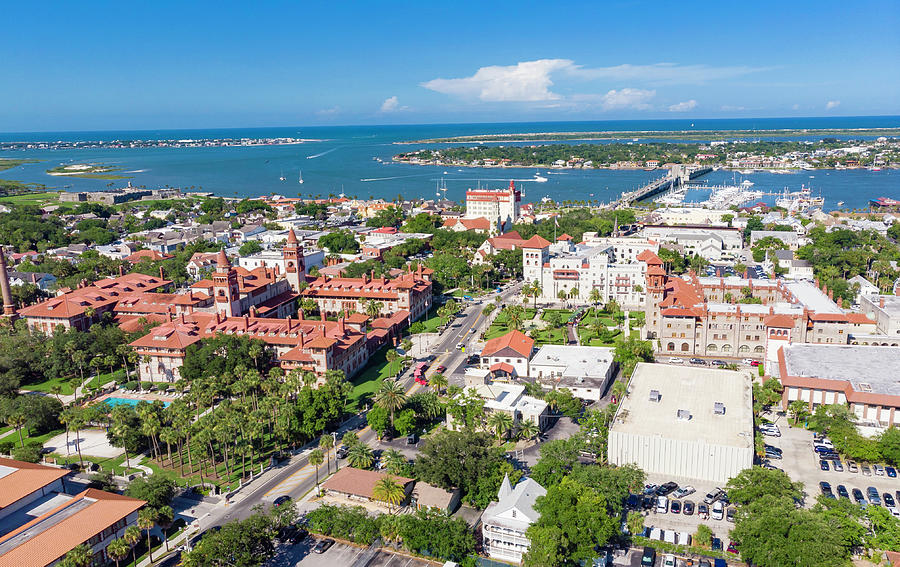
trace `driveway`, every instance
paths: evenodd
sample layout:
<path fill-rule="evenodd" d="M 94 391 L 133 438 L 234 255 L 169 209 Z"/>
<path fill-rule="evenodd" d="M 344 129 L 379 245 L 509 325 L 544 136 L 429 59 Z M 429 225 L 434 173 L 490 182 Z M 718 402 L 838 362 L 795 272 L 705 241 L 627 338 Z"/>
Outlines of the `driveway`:
<path fill-rule="evenodd" d="M 382 549 L 376 550 L 337 542 L 322 554 L 313 553 L 312 548 L 317 542 L 317 537 L 311 537 L 299 544 L 289 545 L 279 545 L 276 556 L 266 563 L 268 567 L 283 567 L 287 566 L 314 567 L 430 567 L 443 564 L 392 553 Z"/>

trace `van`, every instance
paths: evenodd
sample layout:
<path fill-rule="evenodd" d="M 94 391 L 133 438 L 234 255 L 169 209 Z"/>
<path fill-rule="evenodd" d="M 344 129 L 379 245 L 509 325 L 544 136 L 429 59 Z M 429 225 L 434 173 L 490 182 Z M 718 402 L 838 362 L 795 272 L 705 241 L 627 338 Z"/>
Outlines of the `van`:
<path fill-rule="evenodd" d="M 721 500 L 718 500 L 712 504 L 712 518 L 715 520 L 722 520 L 724 516 L 724 511 L 725 507 Z"/>
<path fill-rule="evenodd" d="M 657 496 L 657 502 L 656 513 L 663 514 L 668 513 L 669 502 L 668 498 L 664 496 Z"/>
<path fill-rule="evenodd" d="M 653 567 L 655 564 L 656 556 L 656 552 L 654 548 L 650 547 L 644 547 L 640 565 L 643 567 Z"/>

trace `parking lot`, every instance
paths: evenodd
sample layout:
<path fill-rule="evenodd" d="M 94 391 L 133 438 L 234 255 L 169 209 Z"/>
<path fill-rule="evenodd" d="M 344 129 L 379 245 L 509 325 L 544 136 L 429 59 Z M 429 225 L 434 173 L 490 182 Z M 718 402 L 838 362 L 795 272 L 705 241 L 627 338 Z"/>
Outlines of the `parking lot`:
<path fill-rule="evenodd" d="M 708 519 L 703 519 L 698 513 L 696 506 L 702 502 L 706 494 L 716 489 L 718 487 L 710 483 L 699 483 L 695 480 L 650 474 L 646 482 L 659 485 L 671 481 L 678 483 L 680 487 L 691 486 L 695 488 L 696 492 L 678 500 L 682 507 L 685 501 L 691 501 L 695 506 L 694 514 L 688 515 L 682 513 L 672 514 L 671 510 L 665 513 L 657 513 L 655 508 L 644 512 L 645 527 L 658 528 L 668 531 L 685 532 L 692 535 L 696 533 L 697 527 L 701 524 L 708 526 L 712 531 L 714 536 L 722 540 L 723 547 L 727 547 L 729 540 L 729 533 L 733 525 L 724 518 L 716 521 L 711 514 Z M 670 506 L 673 499 L 670 494 L 669 499 Z"/>
<path fill-rule="evenodd" d="M 281 544 L 278 548 L 277 554 L 266 564 L 271 567 L 295 566 L 310 567 L 334 567 L 338 566 L 347 567 L 351 566 L 360 567 L 432 567 L 442 564 L 392 553 L 382 550 L 372 550 L 368 548 L 357 547 L 337 542 L 321 555 L 311 551 L 318 540 L 312 536 L 301 543 L 290 545 Z"/>
<path fill-rule="evenodd" d="M 870 476 L 864 475 L 861 469 L 855 473 L 849 471 L 846 461 L 842 461 L 843 471 L 838 473 L 831 465 L 827 472 L 820 469 L 820 460 L 813 450 L 813 432 L 799 428 L 790 428 L 784 418 L 776 420 L 781 432 L 781 437 L 765 437 L 767 444 L 780 448 L 783 452 L 783 459 L 770 461 L 773 465 L 784 470 L 792 480 L 802 482 L 806 495 L 804 504 L 808 507 L 814 505 L 820 492 L 819 481 L 825 481 L 831 484 L 832 489 L 836 495 L 838 485 L 844 485 L 851 494 L 854 488 L 858 488 L 865 494 L 867 487 L 871 486 L 877 488 L 879 495 L 888 492 L 897 499 L 896 491 L 900 489 L 900 478 L 875 475 L 873 470 Z"/>

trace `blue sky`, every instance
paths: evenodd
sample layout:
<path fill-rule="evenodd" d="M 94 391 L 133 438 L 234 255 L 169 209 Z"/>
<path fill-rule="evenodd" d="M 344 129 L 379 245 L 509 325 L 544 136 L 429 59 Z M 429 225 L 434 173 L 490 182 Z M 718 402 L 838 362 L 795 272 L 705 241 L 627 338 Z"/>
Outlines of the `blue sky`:
<path fill-rule="evenodd" d="M 11 3 L 5 7 L 0 44 L 3 59 L 0 94 L 0 131 L 22 131 L 269 126 L 328 124 L 375 124 L 541 120 L 596 120 L 675 117 L 754 117 L 900 114 L 900 1 L 736 2 L 520 2 L 172 2 L 159 0 L 140 4 L 128 2 Z"/>

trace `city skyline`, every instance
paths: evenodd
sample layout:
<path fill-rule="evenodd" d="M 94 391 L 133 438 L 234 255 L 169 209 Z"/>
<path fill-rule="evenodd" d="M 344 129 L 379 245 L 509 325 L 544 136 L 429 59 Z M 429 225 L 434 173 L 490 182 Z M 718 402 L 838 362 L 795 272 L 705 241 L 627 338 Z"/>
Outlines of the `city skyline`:
<path fill-rule="evenodd" d="M 853 8 L 834 2 L 800 5 L 713 6 L 687 2 L 675 13 L 659 2 L 625 2 L 597 5 L 575 3 L 551 11 L 542 6 L 458 4 L 452 13 L 435 6 L 396 3 L 389 9 L 372 4 L 332 7 L 267 3 L 261 6 L 159 3 L 149 6 L 10 6 L 7 16 L 18 24 L 0 42 L 9 59 L 4 73 L 10 87 L 0 94 L 0 132 L 28 131 L 242 127 L 251 126 L 442 123 L 636 119 L 900 115 L 899 9 L 895 3 L 877 0 Z"/>

